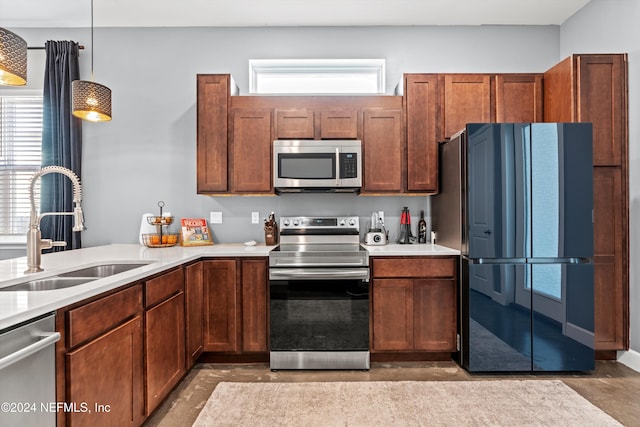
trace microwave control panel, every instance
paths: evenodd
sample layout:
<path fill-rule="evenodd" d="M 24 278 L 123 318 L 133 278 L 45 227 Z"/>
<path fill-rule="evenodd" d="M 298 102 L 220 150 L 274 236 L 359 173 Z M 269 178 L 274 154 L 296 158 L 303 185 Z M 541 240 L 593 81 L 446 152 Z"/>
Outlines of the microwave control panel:
<path fill-rule="evenodd" d="M 340 153 L 340 179 L 353 178 L 358 178 L 357 169 L 357 153 Z"/>

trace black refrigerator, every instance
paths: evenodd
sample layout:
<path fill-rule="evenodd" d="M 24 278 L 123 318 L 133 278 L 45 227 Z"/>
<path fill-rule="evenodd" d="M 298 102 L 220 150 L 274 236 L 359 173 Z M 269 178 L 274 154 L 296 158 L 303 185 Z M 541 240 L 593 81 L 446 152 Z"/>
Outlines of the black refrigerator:
<path fill-rule="evenodd" d="M 461 249 L 460 287 L 458 296 L 459 334 L 458 362 L 470 372 L 575 371 L 594 370 L 593 192 L 592 169 L 592 125 L 588 123 L 501 123 L 497 124 L 467 124 L 465 129 L 440 145 L 440 193 L 432 198 L 433 227 L 437 232 L 438 244 Z"/>

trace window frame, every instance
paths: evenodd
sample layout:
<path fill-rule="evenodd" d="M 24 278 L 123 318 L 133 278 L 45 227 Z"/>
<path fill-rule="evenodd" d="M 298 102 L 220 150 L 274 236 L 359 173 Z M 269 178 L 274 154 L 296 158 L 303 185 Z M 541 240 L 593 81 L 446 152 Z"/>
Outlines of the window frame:
<path fill-rule="evenodd" d="M 253 95 L 314 94 L 339 94 L 350 95 L 359 94 L 364 95 L 368 94 L 375 95 L 385 94 L 385 73 L 386 59 L 249 59 L 249 93 Z M 337 81 L 338 75 L 348 75 L 352 78 L 365 77 L 375 77 L 375 89 L 364 91 L 269 91 L 261 88 L 261 77 L 272 76 L 286 76 L 286 74 L 303 76 L 306 74 L 308 79 L 312 79 L 314 75 L 320 74 L 328 77 L 335 76 Z"/>

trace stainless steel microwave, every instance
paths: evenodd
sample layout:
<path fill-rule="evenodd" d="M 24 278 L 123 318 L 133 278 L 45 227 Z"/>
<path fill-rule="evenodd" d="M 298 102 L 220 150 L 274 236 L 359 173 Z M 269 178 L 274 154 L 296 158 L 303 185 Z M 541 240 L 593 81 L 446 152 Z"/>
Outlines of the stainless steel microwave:
<path fill-rule="evenodd" d="M 273 186 L 277 193 L 290 192 L 359 192 L 362 184 L 362 149 L 360 140 L 276 140 L 273 144 Z"/>

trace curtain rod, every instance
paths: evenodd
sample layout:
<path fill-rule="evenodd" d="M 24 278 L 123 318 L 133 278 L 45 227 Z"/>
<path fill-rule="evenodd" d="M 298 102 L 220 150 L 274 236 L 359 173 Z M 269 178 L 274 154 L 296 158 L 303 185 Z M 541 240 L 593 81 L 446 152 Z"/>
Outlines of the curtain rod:
<path fill-rule="evenodd" d="M 29 50 L 45 50 L 45 48 L 44 46 L 40 47 L 41 46 L 36 46 L 34 47 L 30 46 L 26 48 Z M 81 50 L 85 49 L 86 48 L 82 45 L 80 45 L 77 47 Z"/>

